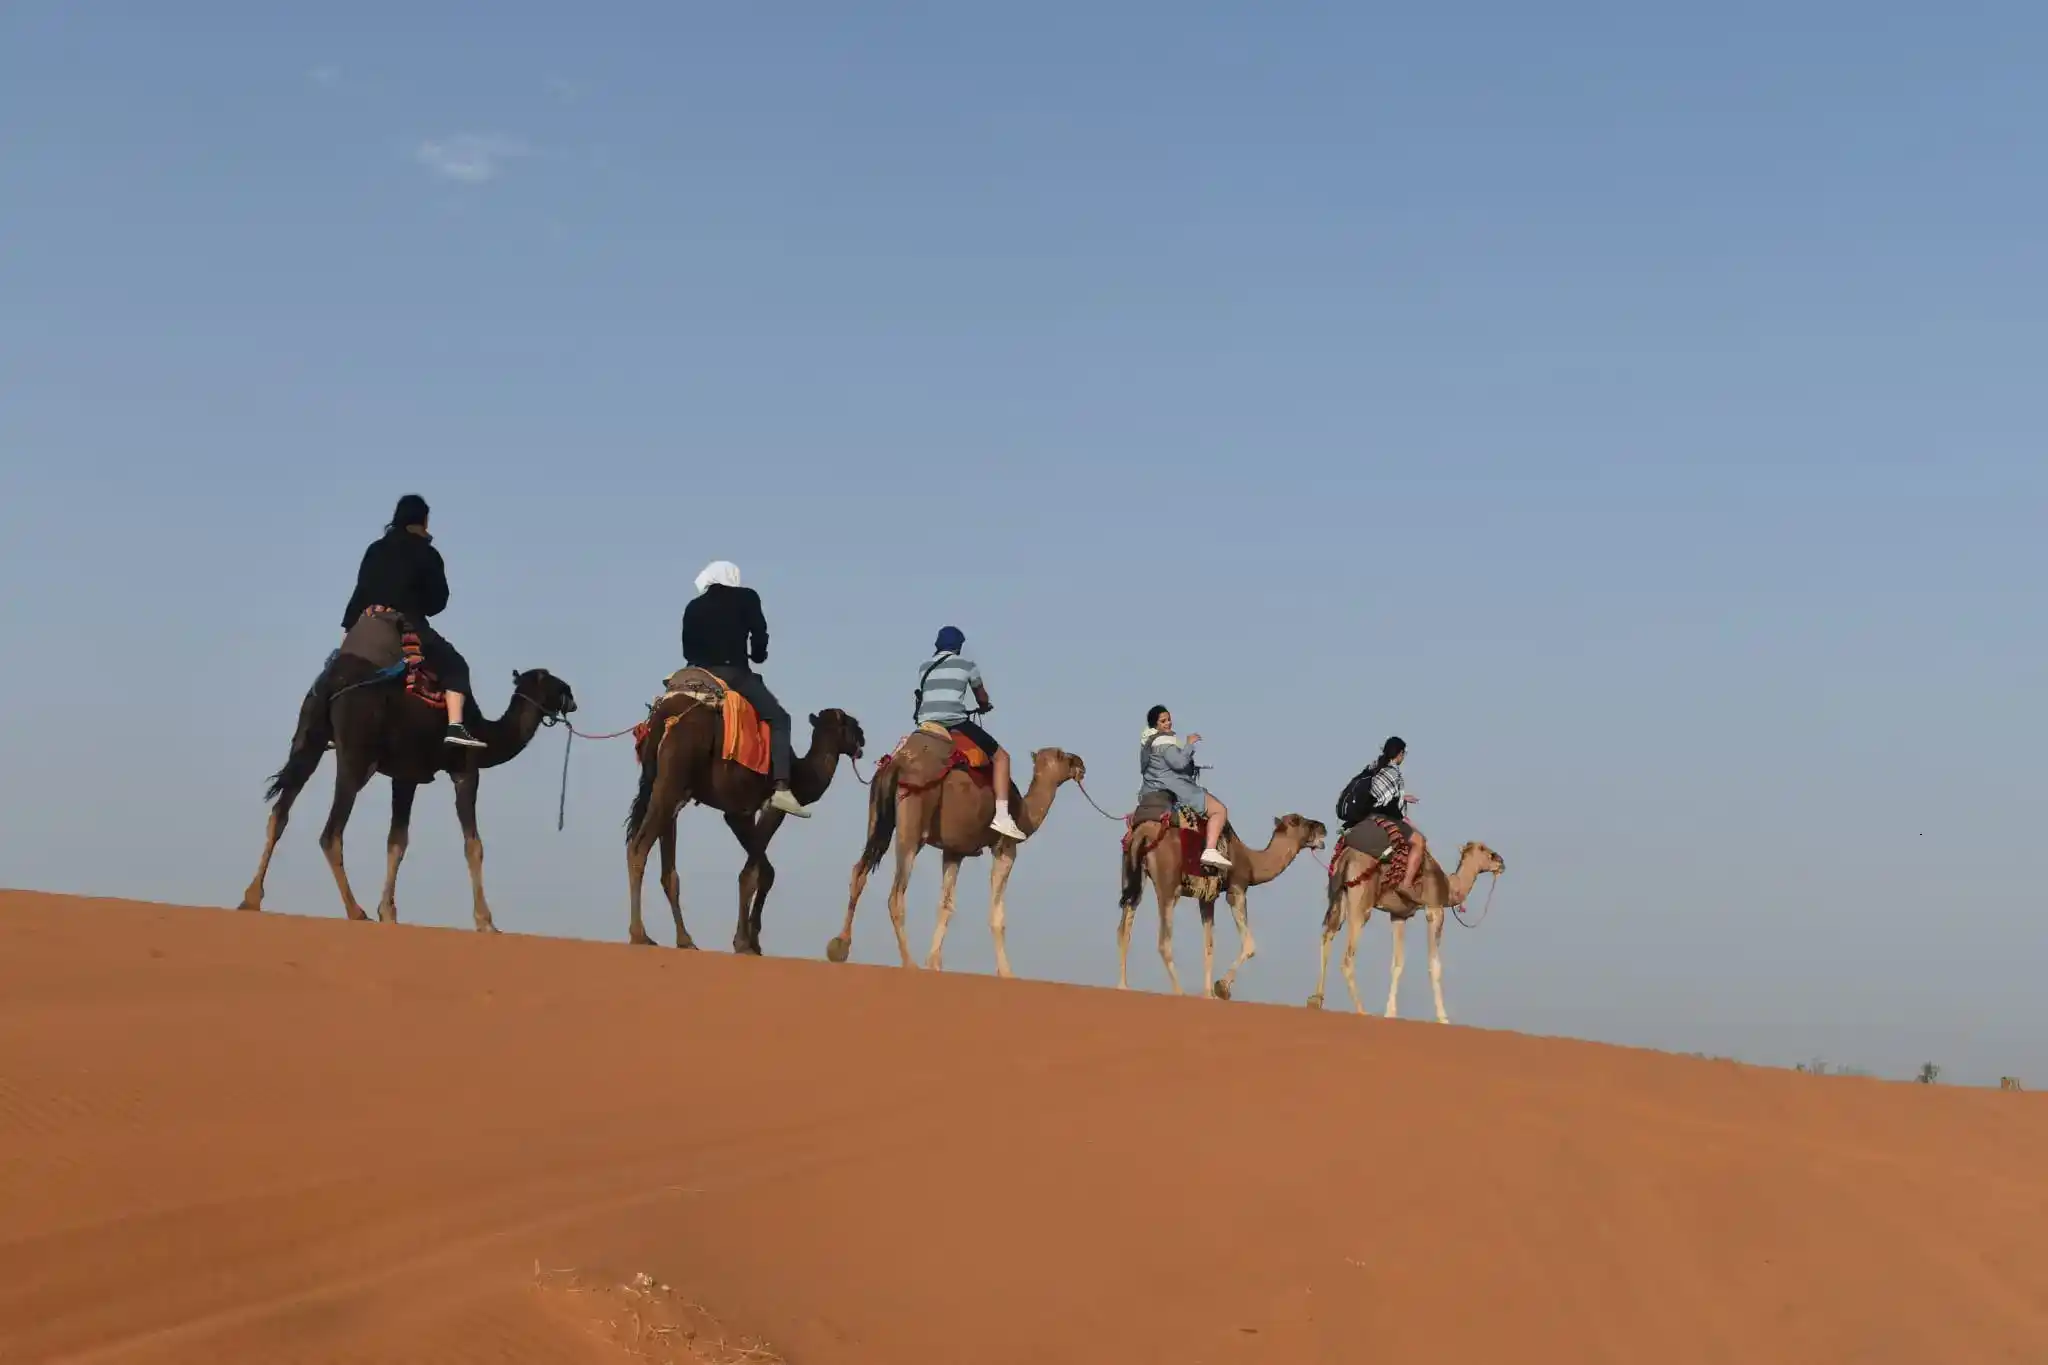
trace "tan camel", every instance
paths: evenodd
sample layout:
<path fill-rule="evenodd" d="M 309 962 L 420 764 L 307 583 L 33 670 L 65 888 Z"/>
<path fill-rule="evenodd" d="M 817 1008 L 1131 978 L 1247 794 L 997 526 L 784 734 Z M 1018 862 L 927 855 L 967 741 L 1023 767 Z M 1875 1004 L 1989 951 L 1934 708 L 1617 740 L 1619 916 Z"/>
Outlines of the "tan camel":
<path fill-rule="evenodd" d="M 1228 824 L 1219 839 L 1217 848 L 1232 862 L 1228 872 L 1190 871 L 1178 825 L 1169 830 L 1162 819 L 1143 820 L 1132 827 L 1124 843 L 1118 936 L 1119 989 L 1128 989 L 1127 958 L 1136 907 L 1148 876 L 1158 897 L 1160 916 L 1159 952 L 1174 994 L 1184 994 L 1178 980 L 1172 950 L 1173 912 L 1180 899 L 1190 896 L 1198 902 L 1203 932 L 1204 994 L 1230 1000 L 1237 972 L 1256 954 L 1248 916 L 1248 888 L 1268 883 L 1284 872 L 1303 848 L 1322 849 L 1327 827 L 1298 813 L 1275 818 L 1273 833 L 1265 849 L 1250 849 Z M 1228 899 L 1240 940 L 1240 955 L 1220 982 L 1213 977 L 1215 904 L 1219 896 Z"/>
<path fill-rule="evenodd" d="M 895 839 L 895 874 L 889 897 L 889 912 L 903 967 L 913 967 L 905 926 L 907 891 L 915 858 L 924 845 L 936 846 L 942 853 L 942 882 L 935 933 L 925 967 L 941 971 L 943 942 L 954 907 L 957 882 L 963 860 L 992 849 L 990 920 L 998 976 L 1013 977 L 1006 949 L 1005 889 L 1019 844 L 989 828 L 994 812 L 993 786 L 951 763 L 952 741 L 922 729 L 905 738 L 871 786 L 867 843 L 851 874 L 849 901 L 842 933 L 827 945 L 828 960 L 841 963 L 848 959 L 856 909 L 868 879 Z M 1082 758 L 1054 747 L 1034 751 L 1030 789 L 1020 796 L 1012 783 L 1009 803 L 1020 827 L 1029 835 L 1041 829 L 1060 785 L 1086 778 Z"/>
<path fill-rule="evenodd" d="M 1403 968 L 1406 923 L 1420 910 L 1428 925 L 1429 966 L 1438 1023 L 1450 1023 L 1443 1000 L 1440 948 L 1448 906 L 1462 906 L 1483 871 L 1499 876 L 1504 872 L 1504 860 L 1486 845 L 1475 841 L 1463 845 L 1456 874 L 1447 876 L 1433 854 L 1425 854 L 1425 865 L 1409 895 L 1382 885 L 1383 867 L 1375 857 L 1346 846 L 1333 862 L 1328 885 L 1328 906 L 1323 924 L 1317 992 L 1307 1000 L 1308 1008 L 1321 1009 L 1331 945 L 1341 922 L 1348 923 L 1348 936 L 1340 967 L 1358 1013 L 1365 1013 L 1353 969 L 1360 934 L 1375 905 L 1393 921 L 1392 957 L 1386 1018 L 1397 1018 L 1397 995 Z"/>

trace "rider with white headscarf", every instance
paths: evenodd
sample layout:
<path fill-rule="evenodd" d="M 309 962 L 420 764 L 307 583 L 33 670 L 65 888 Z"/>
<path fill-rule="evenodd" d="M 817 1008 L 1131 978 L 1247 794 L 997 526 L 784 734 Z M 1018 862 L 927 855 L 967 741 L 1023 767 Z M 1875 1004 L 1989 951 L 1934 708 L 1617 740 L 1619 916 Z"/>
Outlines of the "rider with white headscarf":
<path fill-rule="evenodd" d="M 806 819 L 810 813 L 794 796 L 788 783 L 792 760 L 791 717 L 751 666 L 766 662 L 769 637 L 758 593 L 741 585 L 740 571 L 732 562 L 720 560 L 707 565 L 694 580 L 698 595 L 688 605 L 682 617 L 681 640 L 686 665 L 706 670 L 751 703 L 770 729 L 771 775 L 775 787 L 767 807 Z"/>

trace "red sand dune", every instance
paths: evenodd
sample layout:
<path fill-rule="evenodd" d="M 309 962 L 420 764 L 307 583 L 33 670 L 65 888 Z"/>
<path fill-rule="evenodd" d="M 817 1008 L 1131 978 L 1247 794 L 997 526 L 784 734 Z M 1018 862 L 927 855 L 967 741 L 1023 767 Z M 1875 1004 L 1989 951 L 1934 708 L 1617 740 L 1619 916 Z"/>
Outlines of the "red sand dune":
<path fill-rule="evenodd" d="M 1495 1362 L 1641 1365 L 2048 1361 L 2048 1108 L 2031 1096 L 1825 1078 L 1465 1028 L 979 978 L 5 893 L 0 895 L 0 1359 L 9 1362 L 589 1362 L 647 1360 L 939 1363 Z"/>

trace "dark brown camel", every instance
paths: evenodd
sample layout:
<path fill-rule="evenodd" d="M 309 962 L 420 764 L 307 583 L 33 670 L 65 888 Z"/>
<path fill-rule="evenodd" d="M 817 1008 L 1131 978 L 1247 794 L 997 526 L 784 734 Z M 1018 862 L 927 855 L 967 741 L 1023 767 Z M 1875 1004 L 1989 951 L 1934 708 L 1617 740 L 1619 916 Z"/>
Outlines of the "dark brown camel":
<path fill-rule="evenodd" d="M 452 776 L 472 887 L 474 924 L 480 932 L 496 932 L 482 885 L 483 844 L 475 822 L 479 772 L 519 756 L 544 723 L 560 721 L 577 709 L 571 686 L 541 668 L 513 674 L 513 694 L 503 715 L 495 719 L 480 719 L 470 698 L 468 723 L 483 749 L 458 748 L 444 744 L 445 711 L 406 692 L 399 680 L 381 680 L 375 663 L 343 653 L 304 703 L 287 762 L 271 780 L 265 796 L 272 804 L 262 856 L 239 908 L 260 911 L 268 867 L 295 800 L 318 767 L 331 739 L 338 759 L 333 804 L 320 841 L 350 920 L 369 919 L 353 895 L 343 865 L 343 832 L 357 795 L 372 776 L 381 773 L 391 779 L 392 819 L 387 841 L 387 868 L 377 919 L 396 923 L 395 882 L 409 839 L 409 821 L 416 789 L 444 772 Z"/>
<path fill-rule="evenodd" d="M 678 949 L 696 947 L 685 926 L 676 864 L 677 817 L 682 807 L 692 801 L 719 810 L 747 856 L 738 879 L 740 909 L 732 948 L 737 954 L 760 955 L 763 908 L 776 873 L 765 851 L 786 817 L 780 810 L 763 809 L 774 788 L 770 778 L 722 757 L 724 715 L 710 688 L 694 685 L 691 692 L 668 691 L 650 712 L 651 732 L 644 747 L 640 782 L 626 822 L 630 907 L 629 942 L 640 945 L 653 944 L 644 927 L 641 898 L 646 858 L 658 840 L 661 852 L 661 883 L 672 910 Z M 791 793 L 806 807 L 819 800 L 829 788 L 841 757 L 861 758 L 865 737 L 857 720 L 842 710 L 828 709 L 809 716 L 813 734 L 809 751 L 795 757 L 790 774 Z M 671 685 L 688 682 L 681 673 L 672 676 Z"/>

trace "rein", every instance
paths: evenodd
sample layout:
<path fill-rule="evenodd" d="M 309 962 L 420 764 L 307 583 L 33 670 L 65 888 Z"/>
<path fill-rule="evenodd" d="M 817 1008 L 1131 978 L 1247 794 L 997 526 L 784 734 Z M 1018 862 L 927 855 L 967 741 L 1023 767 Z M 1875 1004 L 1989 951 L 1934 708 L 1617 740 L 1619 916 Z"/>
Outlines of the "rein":
<path fill-rule="evenodd" d="M 1489 916 L 1493 896 L 1498 884 L 1498 875 L 1489 873 L 1490 877 L 1488 895 L 1478 922 L 1476 923 L 1465 920 L 1462 911 L 1462 903 L 1450 908 L 1460 924 L 1468 928 L 1476 929 Z"/>

